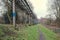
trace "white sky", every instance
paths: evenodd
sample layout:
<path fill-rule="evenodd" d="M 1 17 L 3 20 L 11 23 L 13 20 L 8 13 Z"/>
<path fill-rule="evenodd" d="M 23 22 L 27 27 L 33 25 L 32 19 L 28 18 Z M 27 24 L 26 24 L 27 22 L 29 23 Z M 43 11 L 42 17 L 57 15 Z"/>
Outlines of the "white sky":
<path fill-rule="evenodd" d="M 35 12 L 38 18 L 43 17 L 45 17 L 47 14 L 47 1 L 49 0 L 30 0 L 34 8 L 34 12 Z"/>

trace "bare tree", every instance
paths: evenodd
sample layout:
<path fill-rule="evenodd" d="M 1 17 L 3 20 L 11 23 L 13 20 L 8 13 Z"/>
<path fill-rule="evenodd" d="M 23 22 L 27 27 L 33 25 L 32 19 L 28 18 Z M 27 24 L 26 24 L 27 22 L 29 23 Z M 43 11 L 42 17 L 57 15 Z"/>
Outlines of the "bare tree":
<path fill-rule="evenodd" d="M 48 6 L 49 12 L 53 14 L 54 16 L 55 14 L 56 19 L 56 23 L 60 25 L 60 0 L 49 0 L 48 3 L 49 1 Z"/>

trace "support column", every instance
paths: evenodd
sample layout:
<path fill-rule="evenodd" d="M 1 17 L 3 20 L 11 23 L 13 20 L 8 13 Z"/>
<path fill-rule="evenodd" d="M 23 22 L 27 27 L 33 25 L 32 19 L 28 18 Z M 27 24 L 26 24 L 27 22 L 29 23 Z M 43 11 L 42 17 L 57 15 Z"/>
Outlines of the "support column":
<path fill-rule="evenodd" d="M 16 25 L 15 21 L 16 23 L 16 19 L 15 16 L 16 18 L 15 6 L 15 0 L 13 0 L 13 24 L 14 28 Z"/>

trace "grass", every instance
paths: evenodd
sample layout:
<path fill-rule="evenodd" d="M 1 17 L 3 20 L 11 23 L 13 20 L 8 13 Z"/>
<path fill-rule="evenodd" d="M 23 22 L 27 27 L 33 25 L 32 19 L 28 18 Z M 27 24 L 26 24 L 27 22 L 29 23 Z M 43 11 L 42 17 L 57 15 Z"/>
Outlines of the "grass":
<path fill-rule="evenodd" d="M 20 29 L 20 34 L 22 34 L 20 37 L 22 38 L 20 40 L 24 39 L 25 40 L 38 40 L 38 33 L 39 35 L 38 31 L 38 27 L 34 26 L 29 26 L 26 28 Z M 23 35 L 23 36 L 22 37 L 22 35 Z"/>
<path fill-rule="evenodd" d="M 43 33 L 46 39 L 47 40 L 60 40 L 60 38 L 58 38 L 56 34 L 51 30 L 50 30 L 45 27 L 41 25 L 36 25 L 40 27 L 39 28 Z"/>
<path fill-rule="evenodd" d="M 38 35 L 39 37 L 38 33 L 39 35 L 38 28 L 39 27 L 33 26 L 32 26 L 27 29 L 28 35 L 28 40 L 38 40 Z"/>
<path fill-rule="evenodd" d="M 19 31 L 15 30 L 13 26 L 0 25 L 0 40 L 38 40 L 38 27 L 34 26 L 29 26 L 20 28 L 20 30 Z"/>
<path fill-rule="evenodd" d="M 6 27 L 6 26 L 0 25 L 0 37 L 1 39 L 0 40 L 2 39 L 2 40 L 39 40 L 39 35 L 40 35 L 40 32 L 38 30 L 41 30 L 43 33 L 46 39 L 46 40 L 60 40 L 59 38 L 57 38 L 57 35 L 55 33 L 45 27 L 39 24 L 38 25 L 28 26 L 27 27 L 22 27 L 22 28 L 20 28 L 20 30 L 18 31 L 14 29 L 14 27 L 13 26 L 9 27 L 8 26 Z M 3 30 L 3 29 L 5 29 Z M 5 30 L 5 31 L 4 31 Z"/>

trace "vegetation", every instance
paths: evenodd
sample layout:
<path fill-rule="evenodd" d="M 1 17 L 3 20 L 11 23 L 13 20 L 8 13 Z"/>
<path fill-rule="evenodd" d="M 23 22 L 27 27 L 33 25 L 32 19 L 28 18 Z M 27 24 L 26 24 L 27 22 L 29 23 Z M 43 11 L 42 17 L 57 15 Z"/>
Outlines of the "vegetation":
<path fill-rule="evenodd" d="M 19 30 L 20 31 L 15 30 L 13 26 L 4 26 L 0 25 L 0 40 L 39 40 L 40 33 L 39 31 L 40 29 L 43 33 L 46 39 L 47 40 L 58 40 L 60 39 L 56 37 L 58 36 L 53 32 L 50 30 L 49 30 L 43 26 L 39 24 L 38 25 L 28 26 L 24 27 L 20 27 Z"/>
<path fill-rule="evenodd" d="M 32 27 L 31 25 L 31 27 L 21 28 L 19 31 L 15 30 L 13 26 L 9 27 L 4 26 L 0 25 L 0 40 L 37 40 L 38 38 L 38 31 L 37 33 L 38 28 L 36 26 Z"/>
<path fill-rule="evenodd" d="M 53 31 L 48 29 L 45 27 L 41 25 L 37 25 L 39 26 L 41 27 L 39 27 L 42 32 L 44 33 L 46 40 L 60 40 L 58 37 L 58 35 L 56 35 Z"/>
<path fill-rule="evenodd" d="M 56 20 L 55 21 L 58 25 L 60 28 L 60 0 L 55 0 L 51 1 L 53 0 L 48 0 L 48 6 L 49 14 L 50 12 L 52 16 L 55 16 L 53 19 L 56 17 Z"/>

